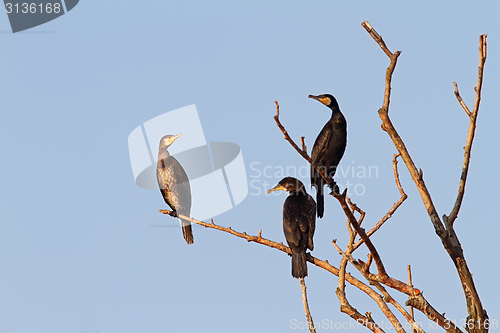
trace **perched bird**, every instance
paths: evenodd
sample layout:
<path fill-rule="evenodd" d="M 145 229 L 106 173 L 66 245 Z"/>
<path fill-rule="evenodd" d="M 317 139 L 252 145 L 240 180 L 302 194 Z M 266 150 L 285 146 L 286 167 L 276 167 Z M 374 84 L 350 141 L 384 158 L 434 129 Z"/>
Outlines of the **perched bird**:
<path fill-rule="evenodd" d="M 189 181 L 186 173 L 180 164 L 174 157 L 170 155 L 167 149 L 181 134 L 176 135 L 166 135 L 161 138 L 159 146 L 159 150 L 157 166 L 157 179 L 160 191 L 165 201 L 173 211 L 171 215 L 178 218 L 178 214 L 189 216 L 191 207 L 191 191 Z M 189 221 L 181 219 L 182 232 L 187 244 L 193 244 L 194 242 L 191 223 Z"/>
<path fill-rule="evenodd" d="M 320 96 L 309 95 L 309 97 L 318 100 L 332 110 L 332 115 L 330 119 L 325 125 L 317 137 L 311 152 L 311 158 L 314 163 L 333 179 L 338 165 L 344 153 L 347 142 L 347 122 L 340 110 L 337 101 L 331 94 L 318 95 Z M 317 202 L 317 217 L 322 218 L 324 214 L 324 196 L 323 189 L 325 182 L 317 170 L 311 164 L 311 185 L 316 188 Z"/>
<path fill-rule="evenodd" d="M 288 191 L 289 195 L 285 201 L 283 207 L 283 229 L 286 240 L 292 252 L 292 276 L 295 278 L 303 278 L 307 276 L 306 251 L 308 248 L 312 251 L 314 247 L 313 241 L 313 237 L 315 229 L 316 209 L 316 204 L 314 200 L 310 195 L 306 193 L 303 183 L 298 179 L 291 177 L 286 177 L 281 180 L 276 187 L 269 190 L 268 194 L 274 191 L 281 190 Z"/>

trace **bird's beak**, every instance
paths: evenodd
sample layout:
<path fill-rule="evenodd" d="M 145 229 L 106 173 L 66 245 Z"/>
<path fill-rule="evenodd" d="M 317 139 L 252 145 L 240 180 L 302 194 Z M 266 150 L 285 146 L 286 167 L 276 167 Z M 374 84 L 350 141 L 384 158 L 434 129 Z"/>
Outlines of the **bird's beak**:
<path fill-rule="evenodd" d="M 310 95 L 308 97 L 319 101 L 323 104 L 328 105 L 330 101 L 329 102 L 329 98 L 325 97 Z"/>
<path fill-rule="evenodd" d="M 270 194 L 272 192 L 280 190 L 286 190 L 284 186 L 283 188 L 283 186 L 278 184 L 277 186 L 267 191 L 269 192 L 266 193 Z"/>
<path fill-rule="evenodd" d="M 175 140 L 181 136 L 182 136 L 182 133 L 179 134 L 175 136 L 171 137 L 169 141 L 170 141 L 170 144 L 172 144 Z"/>

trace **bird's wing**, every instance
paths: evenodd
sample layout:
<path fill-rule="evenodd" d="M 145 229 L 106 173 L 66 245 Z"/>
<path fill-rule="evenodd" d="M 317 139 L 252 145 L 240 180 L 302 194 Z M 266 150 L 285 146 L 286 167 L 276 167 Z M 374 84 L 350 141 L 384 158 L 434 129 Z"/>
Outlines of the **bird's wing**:
<path fill-rule="evenodd" d="M 290 247 L 298 247 L 301 239 L 301 234 L 299 224 L 299 219 L 300 213 L 297 206 L 290 203 L 291 197 L 288 197 L 284 204 L 283 211 L 283 228 L 285 237 L 287 242 Z"/>
<path fill-rule="evenodd" d="M 308 201 L 306 206 L 304 210 L 308 215 L 307 216 L 308 226 L 309 230 L 308 235 L 308 242 L 307 247 L 312 251 L 314 248 L 313 238 L 315 230 L 316 210 L 316 204 L 313 198 L 309 195 L 308 196 Z"/>
<path fill-rule="evenodd" d="M 157 165 L 157 173 L 156 171 L 158 185 L 161 193 L 164 199 L 164 200 L 172 210 L 176 210 L 176 208 L 172 201 L 171 194 L 167 180 L 165 165 L 165 160 L 163 159 L 159 159 Z"/>
<path fill-rule="evenodd" d="M 332 133 L 332 130 L 329 121 L 324 127 L 316 139 L 311 154 L 311 158 L 314 163 L 318 164 L 321 160 L 326 151 L 330 141 Z M 311 166 L 311 184 L 317 184 L 317 182 L 321 177 L 313 166 Z M 320 166 L 322 165 L 317 165 Z"/>
<path fill-rule="evenodd" d="M 326 151 L 326 149 L 328 146 L 331 136 L 332 131 L 331 128 L 329 121 L 323 128 L 316 139 L 311 154 L 311 159 L 315 162 L 319 162 Z"/>
<path fill-rule="evenodd" d="M 180 214 L 188 216 L 190 215 L 191 201 L 191 194 L 189 181 L 187 175 L 182 167 L 176 159 L 172 157 L 168 157 L 167 159 L 162 159 L 158 161 L 157 170 L 157 179 L 160 190 L 166 203 L 174 210 L 178 211 Z"/>
<path fill-rule="evenodd" d="M 308 199 L 304 202 L 297 204 L 297 200 L 285 202 L 283 213 L 283 225 L 285 237 L 289 245 L 289 246 L 302 247 L 307 247 L 313 251 L 314 246 L 312 240 L 315 228 L 316 209 L 316 205 L 313 199 L 308 195 Z"/>
<path fill-rule="evenodd" d="M 178 212 L 183 215 L 189 216 L 191 208 L 191 193 L 189 180 L 187 175 L 184 169 L 178 161 L 174 157 L 170 157 L 171 161 L 169 167 L 171 168 L 168 174 L 169 181 L 174 202 L 177 207 Z"/>

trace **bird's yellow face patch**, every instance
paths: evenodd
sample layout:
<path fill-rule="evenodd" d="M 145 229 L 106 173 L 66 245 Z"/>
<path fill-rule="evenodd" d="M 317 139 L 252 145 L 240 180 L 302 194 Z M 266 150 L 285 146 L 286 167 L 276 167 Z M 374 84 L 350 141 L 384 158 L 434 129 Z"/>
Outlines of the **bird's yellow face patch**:
<path fill-rule="evenodd" d="M 326 106 L 330 105 L 331 101 L 330 98 L 326 97 L 322 98 L 321 97 L 320 102 L 323 103 L 324 105 L 328 105 Z"/>

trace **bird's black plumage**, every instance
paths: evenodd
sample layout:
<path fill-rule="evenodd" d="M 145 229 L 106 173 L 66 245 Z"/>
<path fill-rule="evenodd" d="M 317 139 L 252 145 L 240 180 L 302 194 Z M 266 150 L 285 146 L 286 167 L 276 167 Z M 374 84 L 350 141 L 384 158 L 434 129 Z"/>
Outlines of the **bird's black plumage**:
<path fill-rule="evenodd" d="M 331 109 L 332 113 L 330 120 L 326 123 L 316 139 L 311 154 L 312 161 L 333 179 L 335 173 L 338 165 L 345 151 L 347 140 L 347 122 L 340 110 L 337 101 L 332 95 L 326 94 L 317 96 L 309 95 L 309 97 L 319 101 Z M 317 202 L 317 217 L 322 218 L 324 214 L 324 195 L 323 190 L 325 181 L 313 166 L 311 166 L 311 185 L 316 188 Z"/>
<path fill-rule="evenodd" d="M 191 193 L 189 181 L 186 173 L 180 164 L 174 157 L 170 155 L 167 149 L 181 134 L 176 136 L 170 135 L 163 136 L 160 141 L 157 168 L 157 179 L 160 190 L 165 201 L 173 211 L 173 216 L 182 215 L 189 216 L 191 207 Z M 181 224 L 184 238 L 188 244 L 194 244 L 191 222 L 181 219 Z"/>
<path fill-rule="evenodd" d="M 315 229 L 316 209 L 316 204 L 311 196 L 306 193 L 303 183 L 297 179 L 292 177 L 286 177 L 281 180 L 275 188 L 268 190 L 268 193 L 278 190 L 288 191 L 289 195 L 285 201 L 283 207 L 283 229 L 286 240 L 292 252 L 292 276 L 295 278 L 303 278 L 307 276 L 306 253 L 307 249 L 314 250 L 313 238 Z"/>

